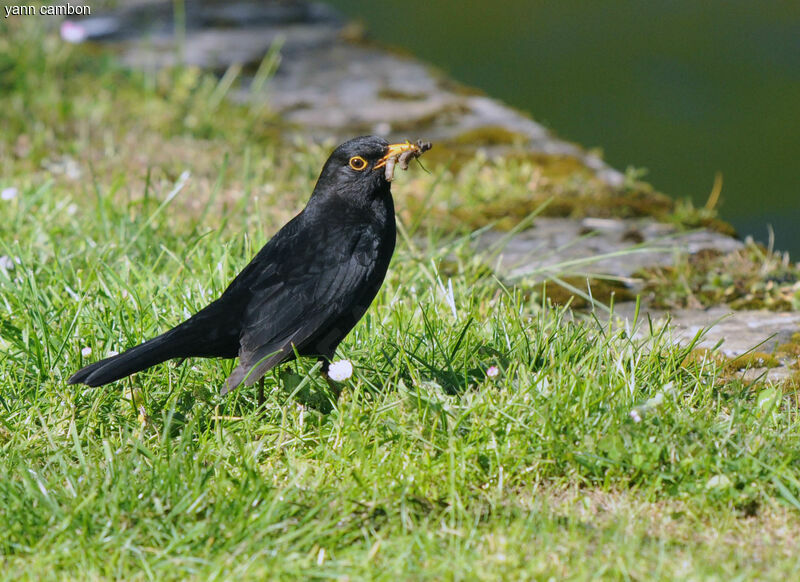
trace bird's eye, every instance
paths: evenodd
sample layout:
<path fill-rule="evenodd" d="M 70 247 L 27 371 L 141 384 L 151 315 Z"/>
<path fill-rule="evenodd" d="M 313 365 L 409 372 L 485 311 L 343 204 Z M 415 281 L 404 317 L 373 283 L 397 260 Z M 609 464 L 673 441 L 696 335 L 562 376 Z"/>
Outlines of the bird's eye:
<path fill-rule="evenodd" d="M 349 159 L 349 165 L 353 170 L 360 171 L 364 170 L 367 166 L 367 161 L 360 156 L 355 156 Z"/>

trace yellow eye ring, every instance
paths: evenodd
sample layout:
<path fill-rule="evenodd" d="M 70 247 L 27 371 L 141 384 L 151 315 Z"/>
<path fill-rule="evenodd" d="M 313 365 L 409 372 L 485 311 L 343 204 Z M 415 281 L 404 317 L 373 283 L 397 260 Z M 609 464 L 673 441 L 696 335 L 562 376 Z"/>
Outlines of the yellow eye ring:
<path fill-rule="evenodd" d="M 349 165 L 353 170 L 360 171 L 364 170 L 367 166 L 367 161 L 360 156 L 355 156 L 349 159 Z"/>

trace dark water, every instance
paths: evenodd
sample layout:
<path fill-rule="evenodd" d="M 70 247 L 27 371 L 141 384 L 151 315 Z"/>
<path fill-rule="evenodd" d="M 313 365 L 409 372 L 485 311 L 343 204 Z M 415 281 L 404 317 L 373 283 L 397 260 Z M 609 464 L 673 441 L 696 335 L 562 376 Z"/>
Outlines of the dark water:
<path fill-rule="evenodd" d="M 621 169 L 631 166 L 648 168 L 647 179 L 665 193 L 705 204 L 717 171 L 723 174 L 721 214 L 741 232 L 766 242 L 769 224 L 775 229 L 776 246 L 800 258 L 800 0 L 498 0 L 494 1 L 410 0 L 403 2 L 377 2 L 373 0 L 330 0 L 350 17 L 362 20 L 371 36 L 386 44 L 401 46 L 459 79 L 532 114 L 562 136 L 588 147 L 601 147 L 608 162 Z"/>

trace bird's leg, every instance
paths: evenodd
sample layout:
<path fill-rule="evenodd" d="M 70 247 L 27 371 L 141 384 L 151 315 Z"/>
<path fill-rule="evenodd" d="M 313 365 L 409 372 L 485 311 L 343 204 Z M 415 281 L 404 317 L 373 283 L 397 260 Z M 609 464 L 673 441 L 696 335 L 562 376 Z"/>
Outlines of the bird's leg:
<path fill-rule="evenodd" d="M 264 390 L 265 382 L 265 378 L 262 376 L 258 383 L 257 396 L 257 403 L 259 408 L 263 407 L 265 403 L 265 388 Z"/>

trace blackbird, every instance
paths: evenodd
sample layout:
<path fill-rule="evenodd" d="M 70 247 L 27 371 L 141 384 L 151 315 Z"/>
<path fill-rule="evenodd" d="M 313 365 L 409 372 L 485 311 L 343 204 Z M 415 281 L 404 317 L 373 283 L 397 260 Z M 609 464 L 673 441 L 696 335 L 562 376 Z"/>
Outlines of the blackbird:
<path fill-rule="evenodd" d="M 319 357 L 325 373 L 337 346 L 361 318 L 376 295 L 383 281 L 394 250 L 396 235 L 394 208 L 390 187 L 395 164 L 407 169 L 408 161 L 432 147 L 426 142 L 390 144 L 380 137 L 365 136 L 350 140 L 337 147 L 324 165 L 313 192 L 305 208 L 274 235 L 235 278 L 219 298 L 176 327 L 127 351 L 84 367 L 69 378 L 69 384 L 104 385 L 173 358 L 206 357 L 239 358 L 239 363 L 228 378 L 221 394 L 227 393 L 241 384 L 252 385 L 270 369 L 299 355 Z"/>

